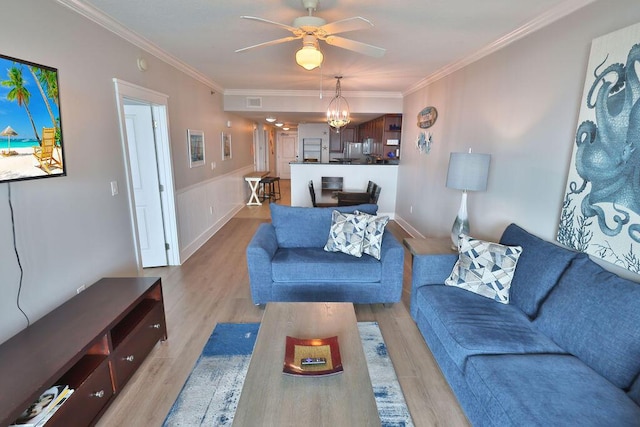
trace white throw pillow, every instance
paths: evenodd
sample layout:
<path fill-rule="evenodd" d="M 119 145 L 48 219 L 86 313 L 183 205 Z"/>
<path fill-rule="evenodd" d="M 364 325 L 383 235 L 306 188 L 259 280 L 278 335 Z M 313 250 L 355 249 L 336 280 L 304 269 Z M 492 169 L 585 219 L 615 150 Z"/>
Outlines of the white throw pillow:
<path fill-rule="evenodd" d="M 367 254 L 374 257 L 380 261 L 381 255 L 381 248 L 384 231 L 389 220 L 389 216 L 377 216 L 359 212 L 358 210 L 353 213 L 366 216 L 367 220 L 367 223 L 365 231 L 363 247 L 363 253 Z"/>
<path fill-rule="evenodd" d="M 451 274 L 445 281 L 445 285 L 459 287 L 505 304 L 509 304 L 509 292 L 516 265 L 522 250 L 521 246 L 505 246 L 500 244 L 483 241 L 461 234 L 459 241 L 459 258 L 455 265 Z"/>
<path fill-rule="evenodd" d="M 332 223 L 327 243 L 324 248 L 325 251 L 334 252 L 341 252 L 358 257 L 362 257 L 365 230 L 367 223 L 367 218 L 363 215 L 344 213 L 334 210 L 332 213 Z"/>

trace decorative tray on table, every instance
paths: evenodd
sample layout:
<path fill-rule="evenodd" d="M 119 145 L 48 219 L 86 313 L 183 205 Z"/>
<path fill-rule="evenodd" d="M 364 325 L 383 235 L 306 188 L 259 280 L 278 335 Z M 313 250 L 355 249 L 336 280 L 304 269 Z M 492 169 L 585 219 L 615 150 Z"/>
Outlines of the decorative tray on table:
<path fill-rule="evenodd" d="M 339 349 L 337 336 L 321 339 L 303 339 L 287 336 L 286 341 L 285 356 L 283 369 L 283 373 L 298 376 L 321 376 L 337 374 L 342 372 L 343 368 Z"/>

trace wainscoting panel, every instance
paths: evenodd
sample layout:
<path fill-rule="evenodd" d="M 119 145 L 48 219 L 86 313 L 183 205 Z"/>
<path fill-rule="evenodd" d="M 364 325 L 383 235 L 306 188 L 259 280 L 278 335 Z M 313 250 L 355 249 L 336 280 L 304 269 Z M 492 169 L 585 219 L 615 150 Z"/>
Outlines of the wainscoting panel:
<path fill-rule="evenodd" d="M 180 262 L 183 263 L 210 238 L 243 207 L 248 199 L 249 192 L 247 184 L 243 177 L 254 170 L 252 166 L 243 168 L 187 188 L 177 191 L 177 214 L 180 249 Z"/>

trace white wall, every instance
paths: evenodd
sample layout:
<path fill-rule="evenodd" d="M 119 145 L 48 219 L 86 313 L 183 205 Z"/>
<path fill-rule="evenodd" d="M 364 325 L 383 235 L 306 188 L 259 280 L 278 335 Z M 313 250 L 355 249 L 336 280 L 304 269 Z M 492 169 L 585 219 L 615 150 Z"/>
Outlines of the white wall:
<path fill-rule="evenodd" d="M 449 152 L 472 150 L 492 154 L 488 190 L 482 193 L 469 193 L 469 208 L 471 233 L 479 237 L 497 239 L 508 224 L 514 222 L 548 240 L 554 240 L 570 161 L 590 46 L 592 39 L 640 21 L 640 3 L 636 0 L 601 0 L 465 68 L 405 97 L 404 104 L 405 123 L 410 123 L 425 106 L 435 106 L 440 114 L 432 129 L 434 143 L 430 154 L 419 154 L 415 147 L 415 141 L 420 129 L 412 125 L 404 126 L 398 188 L 397 219 L 415 233 L 427 236 L 448 236 L 460 202 L 461 192 L 445 188 Z"/>
<path fill-rule="evenodd" d="M 211 182 L 233 177 L 236 183 L 243 182 L 238 172 L 252 167 L 253 161 L 250 152 L 253 124 L 222 111 L 222 96 L 202 83 L 170 66 L 52 0 L 3 0 L 2 15 L 7 17 L 0 26 L 0 53 L 58 68 L 65 157 L 68 177 L 0 184 L 0 343 L 27 325 L 16 304 L 21 275 L 14 250 L 8 196 L 10 186 L 15 220 L 16 244 L 24 272 L 20 304 L 33 322 L 72 296 L 81 285 L 90 285 L 103 276 L 136 275 L 136 267 L 125 181 L 125 173 L 113 84 L 114 77 L 169 95 L 169 123 L 175 181 L 174 185 L 179 197 L 201 187 L 211 189 Z M 188 165 L 186 138 L 187 129 L 203 130 L 205 134 L 206 166 L 192 169 Z M 183 249 L 192 250 L 195 238 L 211 230 L 211 224 L 202 221 L 185 236 L 179 236 Z M 233 159 L 221 162 L 221 130 L 232 132 Z M 178 206 L 178 226 L 182 233 L 187 226 L 183 206 Z M 148 72 L 139 72 L 135 61 L 141 55 L 149 62 Z M 121 182 L 119 196 L 111 196 L 110 181 Z M 226 120 L 232 120 L 233 128 L 225 129 Z M 207 200 L 219 200 L 221 196 L 211 194 Z M 211 170 L 210 161 L 216 161 L 216 170 Z"/>

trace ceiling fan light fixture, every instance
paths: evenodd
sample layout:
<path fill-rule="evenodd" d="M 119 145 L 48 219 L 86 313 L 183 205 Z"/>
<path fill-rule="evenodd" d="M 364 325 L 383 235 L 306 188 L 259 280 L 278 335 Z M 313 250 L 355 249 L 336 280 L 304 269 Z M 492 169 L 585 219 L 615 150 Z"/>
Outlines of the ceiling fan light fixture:
<path fill-rule="evenodd" d="M 350 122 L 350 112 L 348 102 L 341 94 L 341 87 L 340 82 L 341 76 L 336 76 L 337 81 L 336 84 L 336 93 L 329 105 L 327 111 L 327 123 L 339 133 L 340 129 L 345 126 Z"/>
<path fill-rule="evenodd" d="M 303 47 L 296 52 L 296 63 L 307 70 L 312 70 L 320 66 L 323 61 L 323 53 L 319 50 L 317 40 L 313 35 L 305 35 L 303 38 Z"/>

